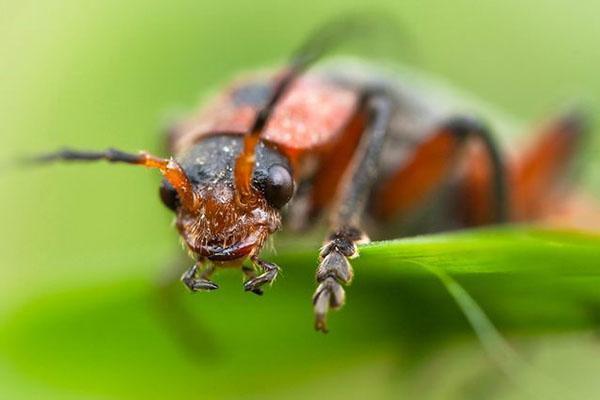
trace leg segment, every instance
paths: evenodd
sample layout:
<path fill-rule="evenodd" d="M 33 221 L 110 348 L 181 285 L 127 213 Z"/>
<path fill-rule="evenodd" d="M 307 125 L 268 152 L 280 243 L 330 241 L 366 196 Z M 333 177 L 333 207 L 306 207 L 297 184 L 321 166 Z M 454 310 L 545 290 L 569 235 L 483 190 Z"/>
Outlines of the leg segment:
<path fill-rule="evenodd" d="M 520 154 L 513 171 L 513 181 L 514 189 L 511 197 L 513 209 L 513 219 L 520 221 L 529 220 L 542 217 L 553 209 L 557 202 L 564 198 L 565 191 L 565 178 L 570 170 L 584 140 L 588 125 L 585 116 L 577 112 L 570 112 L 559 116 L 543 126 L 537 135 L 537 139 L 530 148 Z"/>
<path fill-rule="evenodd" d="M 585 138 L 588 122 L 582 113 L 575 111 L 570 111 L 556 117 L 541 126 L 531 146 L 517 153 L 508 170 L 511 192 L 509 197 L 510 209 L 510 220 L 515 221 L 527 221 L 545 217 L 554 213 L 565 199 L 568 187 L 564 178 L 568 177 L 574 160 Z M 479 149 L 473 149 L 468 161 L 468 167 L 461 183 L 462 196 L 461 201 L 464 206 L 464 220 L 467 225 L 479 225 L 490 221 L 489 212 L 493 199 L 488 189 L 493 176 L 485 157 Z"/>
<path fill-rule="evenodd" d="M 263 292 L 261 288 L 263 285 L 272 283 L 276 278 L 280 270 L 278 266 L 272 263 L 267 262 L 259 259 L 253 256 L 252 262 L 260 268 L 262 272 L 257 276 L 253 276 L 256 274 L 252 270 L 252 274 L 249 280 L 244 283 L 244 290 L 252 292 L 256 294 L 261 295 Z M 248 275 L 245 269 L 244 272 Z"/>
<path fill-rule="evenodd" d="M 489 222 L 501 223 L 508 220 L 508 205 L 506 175 L 505 167 L 501 159 L 497 146 L 487 128 L 482 124 L 474 119 L 462 117 L 455 117 L 442 124 L 429 138 L 419 145 L 410 159 L 395 173 L 386 180 L 373 195 L 372 211 L 374 215 L 381 219 L 388 218 L 399 215 L 406 215 L 419 205 L 436 191 L 445 180 L 453 169 L 461 152 L 469 140 L 477 141 L 481 146 L 484 166 L 489 168 L 491 175 L 484 190 L 492 200 L 485 211 L 489 218 Z"/>
<path fill-rule="evenodd" d="M 316 276 L 318 286 L 313 298 L 313 303 L 315 315 L 315 328 L 320 331 L 327 332 L 326 318 L 328 310 L 340 308 L 344 304 L 345 294 L 342 284 L 349 284 L 353 276 L 353 272 L 348 259 L 358 256 L 357 244 L 369 240 L 360 228 L 361 218 L 366 206 L 373 184 L 378 172 L 378 163 L 392 112 L 392 103 L 388 96 L 381 92 L 374 92 L 366 95 L 364 102 L 364 110 L 367 116 L 367 124 L 365 132 L 348 169 L 343 178 L 337 198 L 337 204 L 333 207 L 335 211 L 331 218 L 331 231 L 320 254 L 320 263 L 317 269 Z"/>
<path fill-rule="evenodd" d="M 367 242 L 368 238 L 357 228 L 348 226 L 340 228 L 329 236 L 319 256 L 320 262 L 316 272 L 316 279 L 319 284 L 313 296 L 313 303 L 315 315 L 315 329 L 323 332 L 327 332 L 326 316 L 329 309 L 338 309 L 345 304 L 345 292 L 341 284 L 347 285 L 351 283 L 353 276 L 353 270 L 348 260 L 359 255 L 358 254 L 356 243 Z"/>
<path fill-rule="evenodd" d="M 203 291 L 209 291 L 214 290 L 220 288 L 217 284 L 209 280 L 210 277 L 214 271 L 214 267 L 210 265 L 201 271 L 199 267 L 200 262 L 198 262 L 190 268 L 181 276 L 181 280 L 192 292 Z"/>
<path fill-rule="evenodd" d="M 242 271 L 246 277 L 248 281 L 249 281 L 257 277 L 257 273 L 255 269 L 255 268 L 248 266 L 244 265 L 243 267 L 242 265 Z M 262 289 L 260 288 L 255 288 L 255 289 L 251 291 L 251 292 L 256 294 L 260 296 L 264 293 Z"/>

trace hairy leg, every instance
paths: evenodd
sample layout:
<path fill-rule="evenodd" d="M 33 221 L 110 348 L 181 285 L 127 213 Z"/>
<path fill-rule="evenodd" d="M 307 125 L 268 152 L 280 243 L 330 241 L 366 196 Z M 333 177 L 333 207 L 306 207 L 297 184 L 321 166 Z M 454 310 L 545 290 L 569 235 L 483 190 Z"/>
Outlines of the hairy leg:
<path fill-rule="evenodd" d="M 327 333 L 326 317 L 329 310 L 341 308 L 345 301 L 345 293 L 342 285 L 350 283 L 354 275 L 348 259 L 358 256 L 357 243 L 369 241 L 360 226 L 372 186 L 378 173 L 379 160 L 392 111 L 392 102 L 386 94 L 378 91 L 366 94 L 364 98 L 364 111 L 367 117 L 366 129 L 349 167 L 344 175 L 330 221 L 331 230 L 319 255 L 320 262 L 316 274 L 318 286 L 313 297 L 313 303 L 315 315 L 315 329 Z"/>

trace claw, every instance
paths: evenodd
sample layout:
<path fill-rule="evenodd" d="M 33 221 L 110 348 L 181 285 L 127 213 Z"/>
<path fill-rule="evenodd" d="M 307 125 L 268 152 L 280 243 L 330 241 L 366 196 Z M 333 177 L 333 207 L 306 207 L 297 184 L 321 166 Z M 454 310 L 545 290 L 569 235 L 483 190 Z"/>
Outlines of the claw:
<path fill-rule="evenodd" d="M 244 283 L 244 290 L 247 291 L 254 293 L 258 295 L 262 295 L 264 293 L 262 289 L 259 287 L 266 283 L 267 282 L 258 282 L 258 277 L 250 280 Z"/>
<path fill-rule="evenodd" d="M 186 286 L 190 290 L 193 292 L 204 291 L 210 291 L 218 289 L 219 287 L 217 284 L 207 279 L 197 277 L 198 273 L 198 269 L 197 265 L 194 265 L 189 269 L 182 275 L 181 280 Z"/>
<path fill-rule="evenodd" d="M 264 293 L 262 289 L 258 288 L 250 289 L 247 288 L 247 282 L 255 278 L 256 278 L 256 273 L 255 269 L 248 266 L 242 266 L 242 270 L 248 279 L 248 280 L 244 285 L 244 290 L 246 291 L 250 291 L 255 294 L 260 296 Z"/>
<path fill-rule="evenodd" d="M 350 264 L 345 256 L 341 253 L 337 251 L 331 251 L 330 253 L 324 256 L 317 270 L 316 275 L 317 281 L 320 282 L 329 276 L 334 276 L 342 282 L 347 283 L 351 282 L 353 275 L 353 271 Z"/>
<path fill-rule="evenodd" d="M 182 279 L 182 281 L 192 292 L 205 291 L 210 291 L 218 289 L 220 287 L 215 283 L 205 279 Z"/>
<path fill-rule="evenodd" d="M 353 270 L 348 259 L 358 256 L 358 251 L 355 242 L 359 240 L 364 236 L 359 230 L 347 228 L 331 235 L 328 242 L 322 248 L 320 254 L 320 263 L 316 272 L 316 279 L 319 284 L 313 297 L 313 304 L 315 316 L 315 329 L 325 333 L 328 331 L 327 324 L 327 313 L 331 310 L 335 310 L 341 308 L 345 302 L 345 292 L 341 284 L 349 284 L 353 278 Z"/>
<path fill-rule="evenodd" d="M 279 271 L 279 267 L 277 265 L 260 260 L 256 260 L 256 263 L 263 269 L 263 273 L 257 276 L 250 279 L 244 283 L 244 290 L 254 293 L 258 295 L 262 295 L 263 291 L 261 288 L 263 285 L 271 283 L 275 280 L 277 276 Z"/>
<path fill-rule="evenodd" d="M 315 329 L 324 333 L 328 333 L 326 316 L 330 309 L 335 310 L 341 308 L 345 302 L 345 292 L 342 286 L 332 277 L 328 277 L 319 285 L 313 297 L 313 303 L 315 315 Z"/>
<path fill-rule="evenodd" d="M 195 292 L 198 291 L 210 291 L 218 289 L 219 287 L 217 284 L 211 281 L 202 279 L 199 279 L 192 282 L 190 286 L 187 282 L 186 284 L 191 290 Z"/>
<path fill-rule="evenodd" d="M 326 315 L 324 314 L 316 314 L 315 319 L 315 330 L 324 333 L 328 333 L 328 331 L 326 319 Z"/>

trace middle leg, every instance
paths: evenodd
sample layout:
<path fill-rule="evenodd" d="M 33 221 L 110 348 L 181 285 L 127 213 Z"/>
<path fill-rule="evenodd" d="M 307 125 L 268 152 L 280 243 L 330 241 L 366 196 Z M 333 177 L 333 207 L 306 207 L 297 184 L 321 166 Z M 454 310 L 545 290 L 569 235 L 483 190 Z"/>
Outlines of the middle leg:
<path fill-rule="evenodd" d="M 361 228 L 361 221 L 374 182 L 379 170 L 379 161 L 392 114 L 393 104 L 389 96 L 382 91 L 370 92 L 364 96 L 363 109 L 367 119 L 366 127 L 359 145 L 347 170 L 344 175 L 330 221 L 331 230 L 319 255 L 320 262 L 316 274 L 318 286 L 313 297 L 313 304 L 315 316 L 315 330 L 327 332 L 326 317 L 329 309 L 339 309 L 345 303 L 345 293 L 342 285 L 351 283 L 353 272 L 348 259 L 358 256 L 357 244 L 367 242 L 368 238 Z"/>
<path fill-rule="evenodd" d="M 488 129 L 480 122 L 472 118 L 456 117 L 448 120 L 439 127 L 435 133 L 416 150 L 413 158 L 397 174 L 393 175 L 383 189 L 376 191 L 375 199 L 380 199 L 373 213 L 376 217 L 389 217 L 394 213 L 405 213 L 433 190 L 451 170 L 457 155 L 468 139 L 477 140 L 482 144 L 491 167 L 492 177 L 489 183 L 489 189 L 494 200 L 490 205 L 490 212 L 495 223 L 505 222 L 508 216 L 507 187 L 504 167 L 499 151 Z M 385 131 L 386 122 L 389 118 L 389 110 L 380 99 L 372 105 L 373 109 L 366 135 L 356 155 L 354 167 L 345 178 L 351 179 L 342 186 L 344 190 L 332 224 L 333 229 L 320 255 L 321 262 L 317 271 L 317 279 L 319 285 L 313 299 L 316 318 L 315 329 L 326 332 L 326 315 L 329 309 L 340 308 L 344 302 L 344 291 L 341 285 L 350 283 L 353 274 L 348 259 L 358 255 L 356 244 L 368 239 L 360 230 L 360 218 L 364 212 L 366 199 L 371 193 Z"/>

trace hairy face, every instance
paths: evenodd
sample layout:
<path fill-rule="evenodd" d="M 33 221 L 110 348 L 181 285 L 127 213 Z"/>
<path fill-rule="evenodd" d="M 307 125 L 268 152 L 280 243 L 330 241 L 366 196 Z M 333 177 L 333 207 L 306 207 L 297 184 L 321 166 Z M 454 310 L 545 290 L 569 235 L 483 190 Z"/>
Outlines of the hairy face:
<path fill-rule="evenodd" d="M 200 197 L 200 206 L 198 215 L 191 215 L 184 210 L 180 211 L 177 220 L 177 227 L 184 241 L 193 252 L 203 257 L 216 261 L 228 261 L 254 255 L 259 251 L 268 236 L 279 228 L 280 222 L 280 216 L 278 211 L 267 204 L 265 200 L 259 197 L 253 203 L 243 204 L 238 201 L 231 187 L 223 186 L 216 186 L 211 188 L 204 188 L 199 191 Z"/>
<path fill-rule="evenodd" d="M 198 201 L 197 209 L 192 212 L 177 206 L 177 198 L 165 183 L 160 193 L 164 203 L 177 213 L 177 229 L 188 248 L 199 257 L 217 261 L 231 261 L 255 255 L 259 252 L 268 236 L 280 227 L 280 210 L 291 198 L 294 186 L 288 161 L 279 153 L 261 142 L 257 147 L 256 160 L 252 183 L 252 195 L 241 200 L 234 184 L 234 164 L 243 144 L 243 137 L 239 135 L 217 135 L 206 138 L 178 159 L 193 185 Z"/>

